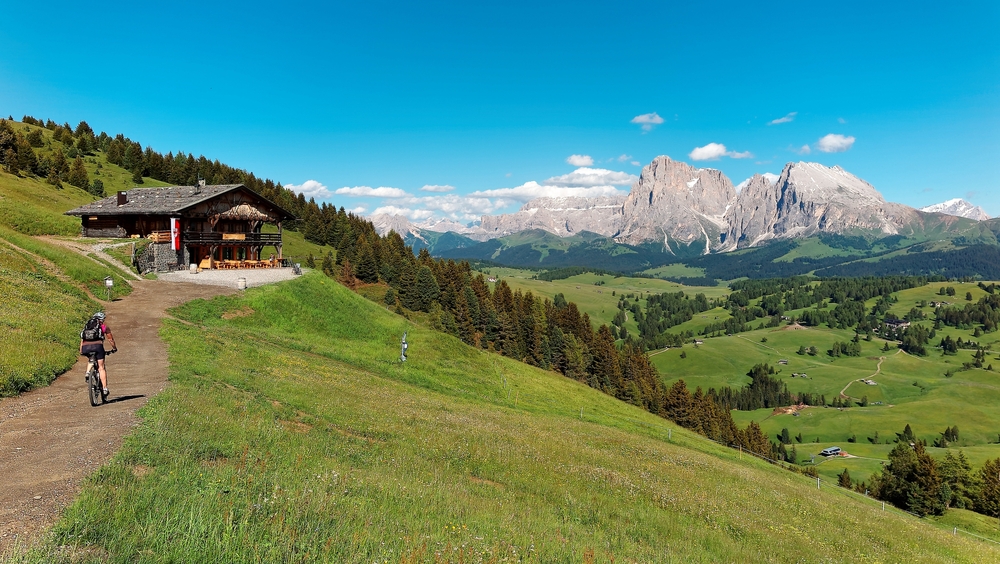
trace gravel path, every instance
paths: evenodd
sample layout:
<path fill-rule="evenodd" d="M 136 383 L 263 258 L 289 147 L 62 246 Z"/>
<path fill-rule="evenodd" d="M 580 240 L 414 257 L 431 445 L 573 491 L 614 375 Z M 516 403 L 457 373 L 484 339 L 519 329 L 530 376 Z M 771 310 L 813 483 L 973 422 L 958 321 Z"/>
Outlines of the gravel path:
<path fill-rule="evenodd" d="M 252 269 L 228 270 L 206 270 L 193 274 L 187 271 L 180 271 L 157 274 L 158 280 L 168 282 L 179 282 L 225 286 L 236 290 L 238 278 L 246 278 L 247 287 L 256 287 L 266 284 L 289 280 L 295 277 L 292 267 L 286 268 Z"/>
<path fill-rule="evenodd" d="M 0 474 L 3 486 L 0 490 L 0 561 L 4 561 L 5 552 L 17 545 L 29 545 L 37 540 L 44 529 L 52 524 L 77 494 L 85 477 L 105 463 L 118 449 L 123 438 L 138 422 L 134 412 L 167 385 L 168 363 L 165 344 L 159 339 L 158 330 L 166 309 L 194 299 L 233 293 L 235 289 L 187 284 L 167 284 L 146 280 L 132 281 L 134 290 L 129 296 L 105 305 L 109 324 L 121 352 L 108 358 L 109 403 L 95 408 L 90 406 L 83 376 L 87 362 L 81 357 L 72 370 L 60 376 L 49 386 L 0 400 Z"/>

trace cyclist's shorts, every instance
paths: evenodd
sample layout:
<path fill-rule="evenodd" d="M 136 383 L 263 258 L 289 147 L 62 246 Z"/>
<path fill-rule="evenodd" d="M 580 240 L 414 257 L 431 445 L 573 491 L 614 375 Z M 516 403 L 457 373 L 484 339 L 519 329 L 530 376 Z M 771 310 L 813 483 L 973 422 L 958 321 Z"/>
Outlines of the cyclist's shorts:
<path fill-rule="evenodd" d="M 96 353 L 96 360 L 101 360 L 105 359 L 106 355 L 103 343 L 97 343 L 93 344 L 85 344 L 82 348 L 82 352 L 80 353 L 84 356 L 88 356 L 91 353 Z"/>

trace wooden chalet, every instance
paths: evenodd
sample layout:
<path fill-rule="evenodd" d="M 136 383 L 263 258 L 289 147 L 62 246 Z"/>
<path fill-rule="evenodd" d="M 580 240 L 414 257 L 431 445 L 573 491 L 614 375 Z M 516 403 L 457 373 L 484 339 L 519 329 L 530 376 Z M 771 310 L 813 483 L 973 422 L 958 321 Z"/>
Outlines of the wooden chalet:
<path fill-rule="evenodd" d="M 186 268 L 188 264 L 197 264 L 202 268 L 231 268 L 261 266 L 266 247 L 273 247 L 276 253 L 267 262 L 271 267 L 282 260 L 282 222 L 296 219 L 291 213 L 241 184 L 225 185 L 205 185 L 203 181 L 197 186 L 178 186 L 155 188 L 135 188 L 85 205 L 64 213 L 82 218 L 81 234 L 86 237 L 147 238 L 152 241 L 151 247 L 165 247 L 156 250 L 168 259 L 156 259 L 156 270 L 163 270 L 171 265 L 175 268 Z M 264 224 L 275 224 L 278 233 L 262 233 Z"/>

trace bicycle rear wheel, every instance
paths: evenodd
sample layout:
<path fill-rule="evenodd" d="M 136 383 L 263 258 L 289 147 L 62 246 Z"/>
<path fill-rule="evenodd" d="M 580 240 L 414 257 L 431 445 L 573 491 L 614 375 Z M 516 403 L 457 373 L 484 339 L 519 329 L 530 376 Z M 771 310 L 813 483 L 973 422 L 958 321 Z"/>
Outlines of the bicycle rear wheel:
<path fill-rule="evenodd" d="M 92 406 L 97 406 L 103 403 L 102 391 L 100 381 L 100 376 L 97 370 L 93 370 L 89 372 L 89 380 L 88 385 L 90 402 Z"/>

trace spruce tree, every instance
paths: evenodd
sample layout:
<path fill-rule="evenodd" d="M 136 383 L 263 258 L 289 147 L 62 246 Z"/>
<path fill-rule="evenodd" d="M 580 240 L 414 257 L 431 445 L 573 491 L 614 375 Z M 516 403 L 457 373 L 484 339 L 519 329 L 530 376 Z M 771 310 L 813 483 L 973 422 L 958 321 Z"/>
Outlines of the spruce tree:
<path fill-rule="evenodd" d="M 977 511 L 986 515 L 993 517 L 1000 517 L 1000 458 L 986 461 L 980 470 L 979 475 L 979 486 L 975 504 Z"/>
<path fill-rule="evenodd" d="M 332 253 L 328 251 L 324 258 L 322 262 L 322 270 L 327 276 L 331 277 L 335 277 L 335 268 Z"/>
<path fill-rule="evenodd" d="M 838 475 L 838 485 L 843 488 L 849 489 L 852 487 L 853 483 L 847 468 L 844 468 L 843 472 Z"/>
<path fill-rule="evenodd" d="M 432 305 L 439 297 L 441 293 L 440 288 L 430 268 L 425 265 L 421 265 L 417 271 L 415 286 L 417 297 L 418 308 L 422 311 L 429 311 Z"/>
<path fill-rule="evenodd" d="M 378 281 L 378 267 L 372 247 L 364 236 L 362 236 L 358 246 L 355 258 L 356 262 L 355 270 L 357 278 L 366 283 L 374 283 Z"/>
<path fill-rule="evenodd" d="M 89 188 L 90 182 L 89 177 L 82 158 L 78 155 L 74 160 L 67 177 L 67 181 L 72 185 L 85 190 Z"/>
<path fill-rule="evenodd" d="M 7 148 L 4 154 L 4 165 L 7 171 L 11 174 L 18 174 L 19 170 L 19 166 L 18 162 L 17 153 L 11 148 Z"/>

